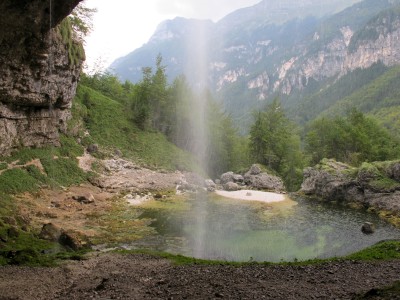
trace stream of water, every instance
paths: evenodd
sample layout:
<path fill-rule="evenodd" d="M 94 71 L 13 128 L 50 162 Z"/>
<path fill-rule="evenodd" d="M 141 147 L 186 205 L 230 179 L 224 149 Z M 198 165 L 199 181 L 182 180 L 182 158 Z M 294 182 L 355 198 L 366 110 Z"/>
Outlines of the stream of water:
<path fill-rule="evenodd" d="M 199 194 L 188 200 L 186 204 L 187 209 L 175 210 L 145 209 L 140 217 L 153 220 L 151 226 L 155 228 L 156 234 L 138 241 L 128 246 L 130 248 L 148 248 L 205 259 L 215 259 L 233 261 L 267 261 L 274 262 L 313 259 L 347 255 L 387 239 L 400 239 L 400 230 L 380 219 L 374 214 L 359 210 L 346 209 L 339 206 L 307 201 L 301 198 L 285 201 L 280 203 L 268 204 L 260 202 L 249 202 Z M 360 229 L 364 222 L 373 222 L 376 226 L 376 232 L 371 235 L 364 235 Z"/>

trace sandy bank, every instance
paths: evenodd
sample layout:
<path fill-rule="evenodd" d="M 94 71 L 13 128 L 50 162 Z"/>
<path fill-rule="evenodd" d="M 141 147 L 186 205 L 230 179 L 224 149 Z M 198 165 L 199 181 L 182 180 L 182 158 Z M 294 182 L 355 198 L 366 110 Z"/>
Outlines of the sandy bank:
<path fill-rule="evenodd" d="M 216 194 L 227 198 L 244 200 L 253 201 L 259 201 L 267 203 L 281 202 L 287 200 L 287 199 L 286 195 L 276 193 L 248 190 L 233 191 L 233 192 L 226 191 L 222 191 L 218 190 Z"/>

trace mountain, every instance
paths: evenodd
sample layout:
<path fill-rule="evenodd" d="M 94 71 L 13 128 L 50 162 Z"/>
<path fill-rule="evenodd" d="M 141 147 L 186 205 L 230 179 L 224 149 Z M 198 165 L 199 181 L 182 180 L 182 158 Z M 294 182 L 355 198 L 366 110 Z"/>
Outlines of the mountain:
<path fill-rule="evenodd" d="M 154 66 L 155 58 L 161 52 L 170 80 L 183 72 L 192 83 L 201 87 L 207 86 L 224 105 L 226 109 L 242 127 L 246 127 L 252 119 L 252 111 L 263 106 L 274 97 L 279 96 L 294 118 L 301 122 L 305 122 L 321 113 L 326 107 L 321 106 L 321 110 L 314 109 L 317 102 L 324 100 L 317 96 L 348 74 L 362 74 L 357 70 L 368 70 L 379 62 L 386 67 L 397 65 L 400 57 L 400 0 L 330 1 L 328 5 L 313 0 L 295 1 L 291 0 L 279 1 L 265 0 L 254 6 L 238 10 L 227 16 L 217 23 L 179 18 L 162 22 L 147 44 L 113 63 L 111 67 L 120 78 L 135 82 L 141 79 L 141 69 L 145 66 Z M 311 115 L 300 111 L 309 107 L 316 111 Z M 334 104 L 328 101 L 327 106 Z"/>

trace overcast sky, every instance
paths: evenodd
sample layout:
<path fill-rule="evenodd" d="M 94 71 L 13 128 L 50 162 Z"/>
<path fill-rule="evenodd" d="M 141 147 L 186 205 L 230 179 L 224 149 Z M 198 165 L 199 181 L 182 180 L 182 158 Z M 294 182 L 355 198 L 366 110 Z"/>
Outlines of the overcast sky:
<path fill-rule="evenodd" d="M 190 18 L 209 19 L 217 21 L 234 10 L 253 5 L 262 0 L 146 0 L 142 1 L 122 0 L 86 0 L 86 6 L 97 9 L 97 13 L 93 17 L 94 29 L 91 35 L 87 38 L 86 47 L 87 62 L 89 71 L 93 69 L 97 62 L 102 67 L 106 67 L 117 58 L 125 55 L 146 43 L 154 32 L 158 24 L 164 20 L 173 18 L 177 16 Z"/>

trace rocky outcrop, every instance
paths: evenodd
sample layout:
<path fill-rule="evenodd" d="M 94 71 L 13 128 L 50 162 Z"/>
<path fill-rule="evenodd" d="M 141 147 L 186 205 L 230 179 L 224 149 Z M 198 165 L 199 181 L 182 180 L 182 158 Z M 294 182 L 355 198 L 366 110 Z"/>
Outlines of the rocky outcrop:
<path fill-rule="evenodd" d="M 284 192 L 285 188 L 282 180 L 278 177 L 262 171 L 259 165 L 254 164 L 244 176 L 230 172 L 225 173 L 221 175 L 220 180 L 222 185 L 225 190 L 230 191 L 234 191 L 246 188 L 246 189 L 265 190 L 279 192 Z"/>
<path fill-rule="evenodd" d="M 368 208 L 372 208 L 381 211 L 390 211 L 400 216 L 400 183 L 398 171 L 400 168 L 400 161 L 390 162 L 386 162 L 364 163 L 360 168 L 354 168 L 342 163 L 325 159 L 316 166 L 312 168 L 308 168 L 304 170 L 304 180 L 300 192 L 306 195 L 318 198 L 325 201 L 342 201 L 348 203 L 356 203 Z"/>
<path fill-rule="evenodd" d="M 22 146 L 40 146 L 48 144 L 58 144 L 59 132 L 66 131 L 66 122 L 70 116 L 71 102 L 75 94 L 84 55 L 82 46 L 75 41 L 68 30 L 68 24 L 64 24 L 63 28 L 57 27 L 81 0 L 40 1 L 6 0 L 0 3 L 0 155 L 9 153 L 12 149 Z"/>

